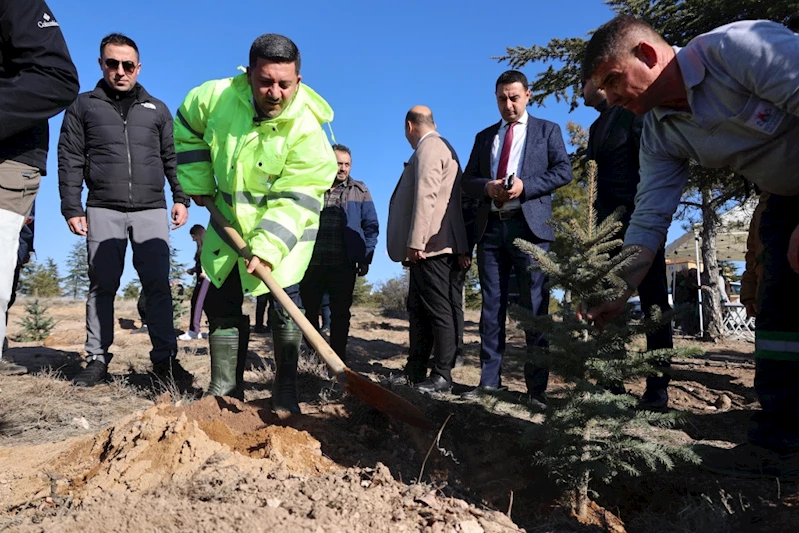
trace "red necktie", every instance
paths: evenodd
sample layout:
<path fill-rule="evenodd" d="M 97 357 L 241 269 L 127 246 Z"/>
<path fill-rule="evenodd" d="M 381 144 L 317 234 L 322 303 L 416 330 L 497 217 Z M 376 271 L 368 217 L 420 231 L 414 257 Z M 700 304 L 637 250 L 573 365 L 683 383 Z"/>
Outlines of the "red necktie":
<path fill-rule="evenodd" d="M 504 179 L 506 176 L 513 139 L 513 128 L 517 122 L 508 123 L 508 129 L 505 136 L 501 150 L 499 162 L 496 177 L 498 179 Z M 499 209 L 502 205 L 502 202 L 495 200 L 494 203 Z"/>

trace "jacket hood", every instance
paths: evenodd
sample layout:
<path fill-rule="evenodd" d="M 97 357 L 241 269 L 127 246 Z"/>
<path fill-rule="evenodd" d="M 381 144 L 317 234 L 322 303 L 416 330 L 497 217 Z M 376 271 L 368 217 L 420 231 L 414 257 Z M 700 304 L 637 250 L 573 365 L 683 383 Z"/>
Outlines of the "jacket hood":
<path fill-rule="evenodd" d="M 334 112 L 328 103 L 317 93 L 306 84 L 300 83 L 292 101 L 288 107 L 278 116 L 265 122 L 279 122 L 296 119 L 302 115 L 304 110 L 306 109 L 312 112 L 320 124 L 331 122 L 333 120 Z M 232 85 L 242 99 L 252 105 L 252 92 L 245 72 L 233 78 Z"/>

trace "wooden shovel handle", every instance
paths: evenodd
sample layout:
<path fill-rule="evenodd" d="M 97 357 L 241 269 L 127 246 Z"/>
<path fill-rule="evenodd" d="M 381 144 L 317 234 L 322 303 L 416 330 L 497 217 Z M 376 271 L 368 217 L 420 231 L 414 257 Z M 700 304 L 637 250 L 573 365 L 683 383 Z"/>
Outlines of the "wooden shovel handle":
<path fill-rule="evenodd" d="M 271 268 L 262 262 L 255 269 L 254 274 L 266 284 L 273 296 L 288 313 L 298 326 L 307 340 L 325 363 L 337 377 L 348 368 L 297 306 L 275 280 L 271 274 Z M 240 235 L 213 203 L 213 198 L 209 196 L 202 196 L 203 204 L 209 211 L 217 226 L 223 230 L 228 241 L 234 245 L 239 255 L 248 261 L 254 256 Z"/>

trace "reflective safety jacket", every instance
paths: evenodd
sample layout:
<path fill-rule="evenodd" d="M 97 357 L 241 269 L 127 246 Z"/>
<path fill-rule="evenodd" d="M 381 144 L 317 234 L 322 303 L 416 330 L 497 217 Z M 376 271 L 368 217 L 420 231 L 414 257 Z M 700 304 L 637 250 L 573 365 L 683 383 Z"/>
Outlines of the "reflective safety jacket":
<path fill-rule="evenodd" d="M 256 121 L 251 92 L 245 73 L 232 78 L 210 81 L 190 91 L 177 112 L 174 123 L 174 135 L 179 181 L 186 195 L 213 195 L 215 204 L 239 232 L 254 254 L 272 265 L 274 278 L 282 288 L 298 283 L 303 277 L 312 254 L 325 192 L 333 183 L 337 170 L 336 158 L 321 125 L 332 120 L 333 110 L 318 94 L 304 84 L 300 84 L 292 102 L 274 119 Z M 245 263 L 225 241 L 211 221 L 206 234 L 201 255 L 202 267 L 213 284 L 219 288 L 235 266 L 239 268 L 244 292 L 256 295 L 268 292 L 264 284 L 246 272 Z"/>

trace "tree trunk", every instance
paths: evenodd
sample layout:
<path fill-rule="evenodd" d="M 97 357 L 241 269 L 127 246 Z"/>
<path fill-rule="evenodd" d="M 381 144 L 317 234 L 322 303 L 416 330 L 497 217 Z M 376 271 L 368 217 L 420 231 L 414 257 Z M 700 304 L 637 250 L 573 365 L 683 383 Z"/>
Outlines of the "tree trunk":
<path fill-rule="evenodd" d="M 562 306 L 562 310 L 564 315 L 571 313 L 572 307 L 572 296 L 570 290 L 564 290 L 564 296 Z"/>
<path fill-rule="evenodd" d="M 704 333 L 703 340 L 714 342 L 723 336 L 723 322 L 720 301 L 720 294 L 718 285 L 719 269 L 716 252 L 716 240 L 719 224 L 719 218 L 716 213 L 715 205 L 713 201 L 713 193 L 711 187 L 701 187 L 702 205 L 701 255 L 704 268 L 704 275 L 702 279 L 702 310 L 704 322 Z"/>
<path fill-rule="evenodd" d="M 589 502 L 588 493 L 590 474 L 587 469 L 581 476 L 577 486 L 574 492 L 574 510 L 577 516 L 582 519 L 587 518 L 588 512 L 588 504 Z M 590 426 L 585 426 L 584 431 L 583 438 L 585 445 L 590 441 Z M 582 455 L 582 460 L 585 461 L 589 460 L 589 455 L 588 451 L 584 451 Z"/>

